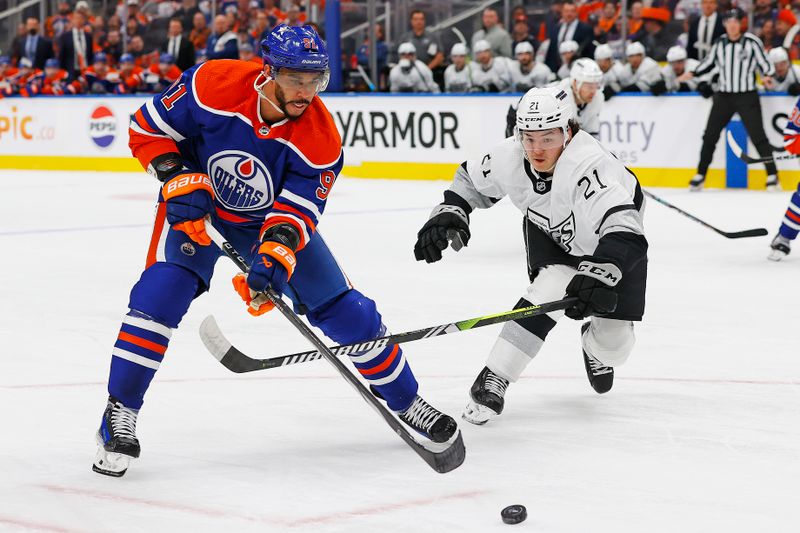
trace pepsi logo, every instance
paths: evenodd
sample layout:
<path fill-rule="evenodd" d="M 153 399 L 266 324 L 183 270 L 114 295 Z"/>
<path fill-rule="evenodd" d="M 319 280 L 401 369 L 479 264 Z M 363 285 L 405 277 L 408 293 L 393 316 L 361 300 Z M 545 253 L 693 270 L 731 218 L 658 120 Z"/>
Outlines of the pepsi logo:
<path fill-rule="evenodd" d="M 226 150 L 209 157 L 208 170 L 215 192 L 215 197 L 225 208 L 241 211 L 252 211 L 265 208 L 273 203 L 273 186 L 270 173 L 266 166 L 254 156 L 246 152 L 234 150 Z"/>
<path fill-rule="evenodd" d="M 89 125 L 89 135 L 93 142 L 100 148 L 108 148 L 114 141 L 116 136 L 117 126 L 117 120 L 113 113 L 108 107 L 101 105 L 94 109 L 90 116 Z"/>

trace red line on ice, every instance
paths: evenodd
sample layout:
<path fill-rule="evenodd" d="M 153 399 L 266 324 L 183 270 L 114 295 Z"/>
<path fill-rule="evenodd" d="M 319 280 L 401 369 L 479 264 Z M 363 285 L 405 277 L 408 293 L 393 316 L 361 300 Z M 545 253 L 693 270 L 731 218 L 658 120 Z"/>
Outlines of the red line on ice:
<path fill-rule="evenodd" d="M 58 526 L 34 522 L 14 518 L 0 515 L 0 525 L 4 524 L 6 525 L 13 526 L 29 530 L 40 531 L 45 531 L 59 533 L 75 533 L 82 530 L 70 529 Z"/>

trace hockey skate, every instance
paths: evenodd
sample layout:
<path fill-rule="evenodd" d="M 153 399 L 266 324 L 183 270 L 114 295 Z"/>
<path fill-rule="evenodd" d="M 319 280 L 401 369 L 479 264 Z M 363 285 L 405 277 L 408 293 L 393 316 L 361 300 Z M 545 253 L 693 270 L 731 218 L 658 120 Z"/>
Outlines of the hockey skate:
<path fill-rule="evenodd" d="M 599 395 L 607 392 L 613 387 L 614 370 L 612 367 L 606 366 L 596 358 L 589 354 L 584 350 L 582 350 L 587 376 L 592 387 Z M 585 322 L 580 329 L 583 336 L 590 326 L 590 322 Z"/>
<path fill-rule="evenodd" d="M 778 178 L 774 175 L 767 177 L 766 186 L 766 190 L 769 192 L 781 192 L 781 187 Z"/>
<path fill-rule="evenodd" d="M 689 186 L 690 191 L 697 192 L 701 191 L 703 188 L 705 180 L 705 176 L 698 174 L 691 179 Z"/>
<path fill-rule="evenodd" d="M 778 233 L 772 241 L 770 245 L 771 250 L 767 258 L 772 261 L 780 261 L 790 253 L 790 240 Z"/>
<path fill-rule="evenodd" d="M 138 410 L 126 408 L 120 401 L 113 397 L 109 397 L 106 409 L 103 415 L 101 425 L 96 435 L 96 439 L 99 446 L 92 469 L 98 473 L 115 477 L 120 477 L 125 474 L 132 458 L 138 458 L 140 454 L 140 445 L 135 433 Z"/>
<path fill-rule="evenodd" d="M 458 434 L 457 424 L 453 418 L 437 410 L 419 396 L 416 396 L 411 405 L 405 410 L 398 413 L 400 420 L 431 441 L 438 444 L 451 442 Z"/>
<path fill-rule="evenodd" d="M 504 407 L 504 395 L 510 382 L 493 372 L 487 367 L 484 368 L 477 377 L 470 390 L 471 401 L 467 404 L 462 415 L 463 419 L 473 424 L 482 425 L 501 414 Z"/>

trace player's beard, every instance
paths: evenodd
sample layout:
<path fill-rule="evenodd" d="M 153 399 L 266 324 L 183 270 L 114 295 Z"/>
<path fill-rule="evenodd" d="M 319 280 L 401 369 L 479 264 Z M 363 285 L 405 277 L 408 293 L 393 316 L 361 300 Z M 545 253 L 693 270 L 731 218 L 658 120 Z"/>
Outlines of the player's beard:
<path fill-rule="evenodd" d="M 311 100 L 301 99 L 287 101 L 284 93 L 279 83 L 276 83 L 275 92 L 276 99 L 278 100 L 278 106 L 287 118 L 294 119 L 299 118 L 307 108 L 301 110 L 293 109 L 294 113 L 290 112 L 290 108 L 289 105 L 295 103 L 301 103 L 310 104 Z"/>

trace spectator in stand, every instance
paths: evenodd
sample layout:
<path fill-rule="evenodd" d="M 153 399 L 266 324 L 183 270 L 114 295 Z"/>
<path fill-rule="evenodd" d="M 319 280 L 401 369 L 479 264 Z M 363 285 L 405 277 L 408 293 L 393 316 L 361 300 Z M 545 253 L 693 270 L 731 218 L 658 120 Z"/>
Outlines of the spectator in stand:
<path fill-rule="evenodd" d="M 471 64 L 467 63 L 467 55 L 468 51 L 466 45 L 462 43 L 455 43 L 452 48 L 450 54 L 451 64 L 445 69 L 444 76 L 445 93 L 466 93 L 473 91 L 472 74 L 472 69 Z"/>
<path fill-rule="evenodd" d="M 417 52 L 416 56 L 418 60 L 422 61 L 432 71 L 439 69 L 443 69 L 444 56 L 442 44 L 437 35 L 426 28 L 426 17 L 423 11 L 419 10 L 413 10 L 410 15 L 409 21 L 411 30 L 401 37 L 400 42 L 407 42 L 413 44 Z"/>
<path fill-rule="evenodd" d="M 76 80 L 84 69 L 88 67 L 90 55 L 93 48 L 93 43 L 91 34 L 85 31 L 86 22 L 86 18 L 83 12 L 76 10 L 72 15 L 72 29 L 62 34 L 59 38 L 58 45 L 59 53 L 58 57 L 61 68 L 68 72 L 70 81 Z"/>
<path fill-rule="evenodd" d="M 700 6 L 702 15 L 690 24 L 688 35 L 687 52 L 689 58 L 701 60 L 710 52 L 712 44 L 725 32 L 722 22 L 717 10 L 718 6 L 716 0 L 702 0 Z"/>
<path fill-rule="evenodd" d="M 127 9 L 126 14 L 127 17 L 126 22 L 126 28 L 127 26 L 127 21 L 131 19 L 135 19 L 141 26 L 147 26 L 149 22 L 148 18 L 145 14 L 141 12 L 139 0 L 126 0 Z M 128 37 L 131 37 L 130 33 Z"/>
<path fill-rule="evenodd" d="M 559 47 L 559 53 L 561 60 L 561 65 L 556 75 L 559 80 L 565 79 L 569 77 L 573 62 L 578 58 L 578 54 L 579 46 L 577 42 L 573 40 L 568 40 L 561 43 Z"/>
<path fill-rule="evenodd" d="M 641 1 L 635 1 L 629 5 L 629 14 L 627 30 L 629 39 L 640 32 L 642 28 L 643 22 L 642 16 L 643 4 Z"/>
<path fill-rule="evenodd" d="M 781 93 L 785 92 L 793 96 L 800 95 L 800 66 L 792 64 L 786 50 L 780 46 L 769 50 L 768 56 L 775 68 L 775 73 L 770 82 L 764 82 L 762 87 L 758 88 L 763 92 L 776 92 Z"/>
<path fill-rule="evenodd" d="M 93 53 L 102 52 L 107 39 L 107 35 L 105 21 L 102 16 L 97 16 L 90 25 L 93 41 Z"/>
<path fill-rule="evenodd" d="M 475 44 L 472 68 L 473 84 L 478 90 L 491 93 L 510 92 L 512 85 L 511 71 L 510 66 L 511 60 L 505 57 L 495 57 L 490 43 L 485 40 L 479 40 Z"/>
<path fill-rule="evenodd" d="M 615 1 L 609 0 L 604 3 L 597 21 L 596 27 L 599 31 L 601 35 L 607 35 L 613 32 L 615 24 L 619 16 L 620 10 Z"/>
<path fill-rule="evenodd" d="M 141 68 L 145 69 L 150 66 L 151 59 L 150 55 L 145 52 L 143 38 L 137 35 L 132 38 L 129 43 L 128 52 L 133 58 L 136 65 Z"/>
<path fill-rule="evenodd" d="M 594 54 L 594 59 L 603 73 L 603 91 L 606 102 L 623 89 L 620 83 L 620 75 L 623 67 L 622 64 L 615 60 L 613 56 L 613 49 L 607 44 L 602 44 L 596 47 Z"/>
<path fill-rule="evenodd" d="M 554 27 L 549 36 L 550 44 L 547 51 L 545 62 L 552 71 L 557 72 L 562 64 L 560 56 L 560 47 L 563 42 L 572 40 L 579 44 L 578 57 L 583 55 L 590 56 L 593 54 L 593 46 L 591 42 L 594 34 L 592 28 L 585 24 L 579 21 L 577 14 L 577 8 L 574 2 L 568 0 L 563 3 L 561 14 L 562 16 L 560 23 Z"/>
<path fill-rule="evenodd" d="M 90 8 L 89 3 L 85 0 L 79 0 L 75 5 L 75 11 L 83 13 L 86 20 L 86 24 L 85 31 L 91 31 L 90 26 L 95 22 L 95 17 Z"/>
<path fill-rule="evenodd" d="M 50 39 L 57 40 L 60 35 L 69 29 L 71 23 L 70 19 L 72 11 L 69 2 L 61 1 L 57 5 L 57 13 L 47 18 L 45 24 L 45 33 Z"/>
<path fill-rule="evenodd" d="M 483 9 L 482 18 L 482 28 L 473 34 L 471 42 L 474 52 L 476 44 L 480 41 L 484 40 L 490 43 L 493 56 L 500 57 L 510 58 L 513 52 L 512 47 L 512 39 L 509 33 L 500 25 L 497 11 L 490 7 Z"/>
<path fill-rule="evenodd" d="M 178 18 L 182 21 L 183 28 L 190 28 L 193 26 L 194 16 L 199 13 L 202 14 L 202 12 L 197 5 L 197 0 L 182 0 L 181 7 L 175 11 L 172 18 Z"/>
<path fill-rule="evenodd" d="M 214 33 L 209 36 L 206 48 L 206 56 L 209 60 L 218 59 L 238 59 L 239 56 L 237 35 L 230 30 L 228 18 L 224 15 L 218 15 L 214 20 Z"/>
<path fill-rule="evenodd" d="M 80 81 L 83 92 L 94 94 L 114 94 L 119 93 L 118 86 L 122 83 L 119 74 L 114 70 L 109 68 L 107 56 L 103 52 L 94 54 L 92 65 L 84 71 Z"/>
<path fill-rule="evenodd" d="M 773 22 L 776 20 L 778 11 L 773 5 L 773 0 L 755 0 L 755 5 L 753 11 L 753 25 L 752 32 L 757 36 L 763 40 L 763 34 L 762 30 L 764 23 L 768 21 Z M 765 41 L 764 45 L 768 45 Z"/>
<path fill-rule="evenodd" d="M 255 63 L 263 67 L 263 59 L 255 55 L 254 51 L 254 47 L 248 43 L 244 43 L 239 48 L 239 59 L 242 61 L 247 61 Z"/>
<path fill-rule="evenodd" d="M 263 3 L 264 6 L 263 11 L 267 16 L 269 20 L 270 27 L 274 27 L 287 17 L 286 13 L 280 10 L 279 6 L 280 2 L 277 0 L 264 0 Z"/>
<path fill-rule="evenodd" d="M 106 53 L 113 64 L 117 64 L 123 52 L 122 40 L 120 32 L 117 30 L 109 30 L 107 34 L 107 38 L 103 46 L 103 52 Z"/>
<path fill-rule="evenodd" d="M 289 26 L 302 26 L 303 22 L 301 19 L 301 13 L 300 8 L 295 4 L 291 4 L 286 13 L 286 17 L 283 22 L 284 23 Z"/>
<path fill-rule="evenodd" d="M 144 36 L 146 27 L 140 23 L 136 18 L 132 17 L 127 19 L 125 26 L 125 32 L 128 40 L 129 40 L 136 36 Z"/>
<path fill-rule="evenodd" d="M 553 81 L 555 77 L 551 70 L 545 64 L 535 62 L 535 58 L 534 49 L 531 43 L 527 41 L 522 41 L 516 45 L 515 52 L 516 60 L 511 62 L 510 70 L 512 85 L 511 90 L 515 92 L 523 93 L 533 87 L 541 87 Z"/>
<path fill-rule="evenodd" d="M 131 93 L 139 92 L 144 87 L 144 70 L 140 67 L 136 65 L 133 55 L 127 53 L 120 56 L 119 67 L 119 73 L 121 84 L 121 88 L 120 92 Z"/>
<path fill-rule="evenodd" d="M 391 70 L 389 76 L 390 91 L 394 93 L 428 92 L 439 93 L 441 88 L 434 82 L 432 73 L 425 63 L 416 58 L 416 50 L 413 44 L 408 42 L 403 42 L 398 48 L 399 61 Z"/>
<path fill-rule="evenodd" d="M 193 17 L 193 26 L 189 36 L 189 39 L 192 43 L 196 51 L 197 50 L 205 49 L 207 45 L 207 42 L 211 32 L 210 28 L 207 26 L 206 19 L 203 13 L 196 13 Z"/>
<path fill-rule="evenodd" d="M 384 27 L 380 24 L 376 24 L 374 30 L 376 42 L 376 56 L 377 68 L 379 79 L 373 81 L 377 86 L 379 90 L 384 90 L 386 84 L 385 80 L 388 67 L 388 47 L 385 41 Z M 367 36 L 362 44 L 358 49 L 356 53 L 358 64 L 362 66 L 369 75 L 371 75 L 369 68 L 369 36 Z"/>
<path fill-rule="evenodd" d="M 527 17 L 523 18 L 520 18 L 514 21 L 513 26 L 513 30 L 511 35 L 512 39 L 512 48 L 514 51 L 516 56 L 517 45 L 523 42 L 527 42 L 532 46 L 535 51 L 538 47 L 537 39 L 530 33 L 529 23 L 528 25 Z"/>
<path fill-rule="evenodd" d="M 651 7 L 642 9 L 643 27 L 643 32 L 638 40 L 644 45 L 650 56 L 657 61 L 666 61 L 667 52 L 670 47 L 674 46 L 677 40 L 677 36 L 672 29 L 668 26 L 671 16 L 669 10 L 665 8 L 655 8 Z"/>
<path fill-rule="evenodd" d="M 273 26 L 270 22 L 269 18 L 264 10 L 258 10 L 255 19 L 255 26 L 250 35 L 255 41 L 259 43 L 270 33 Z"/>
<path fill-rule="evenodd" d="M 53 45 L 51 41 L 40 35 L 40 24 L 38 18 L 31 17 L 26 20 L 26 36 L 15 38 L 12 43 L 12 60 L 17 64 L 22 57 L 28 58 L 35 69 L 43 70 L 46 60 L 54 56 Z"/>
<path fill-rule="evenodd" d="M 800 25 L 798 25 L 796 17 L 792 11 L 788 9 L 782 9 L 778 14 L 775 24 L 776 37 L 780 46 L 784 48 L 788 51 L 789 55 L 792 60 L 800 59 L 800 35 L 797 34 L 800 32 Z"/>
<path fill-rule="evenodd" d="M 780 46 L 780 39 L 777 37 L 775 29 L 775 24 L 772 20 L 768 20 L 763 23 L 761 30 L 761 38 L 763 42 L 765 49 L 768 50 L 776 46 Z"/>
<path fill-rule="evenodd" d="M 182 20 L 179 18 L 172 18 L 169 22 L 167 37 L 161 48 L 162 52 L 168 53 L 175 58 L 175 63 L 182 71 L 186 70 L 195 64 L 195 50 L 190 40 L 184 36 Z"/>
<path fill-rule="evenodd" d="M 661 79 L 660 67 L 656 61 L 645 55 L 645 47 L 639 42 L 630 42 L 626 48 L 626 55 L 628 63 L 624 65 L 620 71 L 619 80 L 623 91 L 632 92 L 650 92 L 652 85 Z"/>

